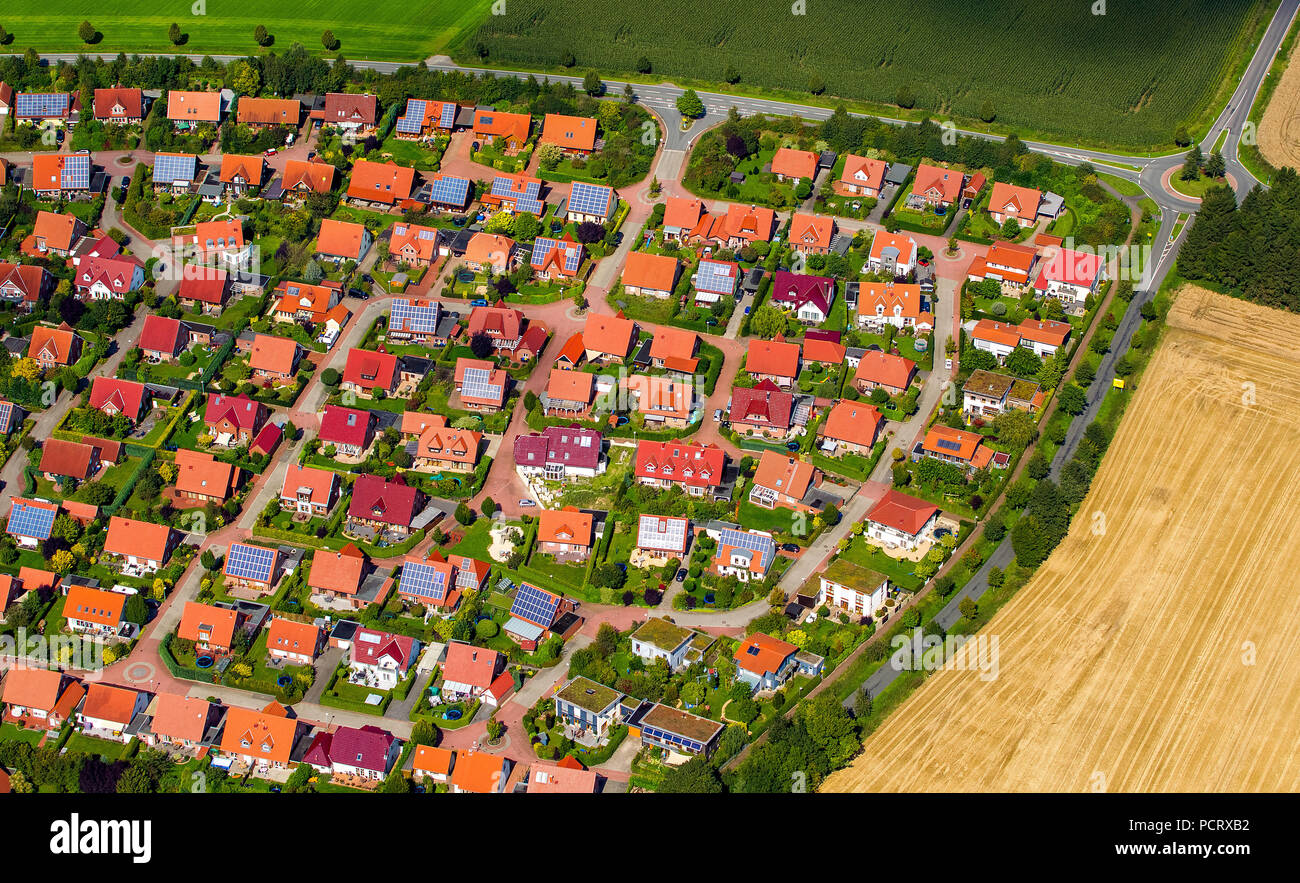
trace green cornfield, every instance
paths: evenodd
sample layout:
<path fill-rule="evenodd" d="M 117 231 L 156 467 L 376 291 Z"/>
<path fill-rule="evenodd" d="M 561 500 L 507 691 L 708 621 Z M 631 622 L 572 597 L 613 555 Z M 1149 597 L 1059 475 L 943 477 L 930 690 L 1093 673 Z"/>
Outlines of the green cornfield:
<path fill-rule="evenodd" d="M 1217 94 L 1239 60 L 1252 50 L 1259 26 L 1276 9 L 1277 0 L 1184 0 L 1163 3 L 1105 0 L 1102 16 L 1093 0 L 834 0 L 722 2 L 715 0 L 508 0 L 504 15 L 489 15 L 476 33 L 459 44 L 463 60 L 492 67 L 558 68 L 571 54 L 574 71 L 635 72 L 644 57 L 652 66 L 651 77 L 719 83 L 738 74 L 738 90 L 780 89 L 809 96 L 823 86 L 822 100 L 833 96 L 892 104 L 905 86 L 914 94 L 916 110 L 974 120 L 990 102 L 998 123 L 1061 140 L 1084 140 L 1134 149 L 1169 144 L 1178 125 L 1194 127 Z"/>

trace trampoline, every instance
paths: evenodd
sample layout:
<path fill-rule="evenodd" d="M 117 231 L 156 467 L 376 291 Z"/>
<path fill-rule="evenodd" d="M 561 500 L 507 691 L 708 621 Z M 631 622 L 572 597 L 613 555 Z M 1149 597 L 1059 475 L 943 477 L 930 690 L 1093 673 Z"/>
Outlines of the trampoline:
<path fill-rule="evenodd" d="M 291 676 L 287 675 L 280 675 L 276 682 L 279 687 L 286 687 L 290 685 L 293 680 Z"/>
<path fill-rule="evenodd" d="M 463 714 L 462 710 L 453 708 L 454 709 L 449 709 L 443 713 L 442 717 L 447 720 L 454 721 L 462 719 Z"/>
<path fill-rule="evenodd" d="M 198 657 L 197 656 L 195 663 L 197 668 L 202 669 L 210 668 L 214 662 L 214 658 L 209 655 L 203 655 Z"/>

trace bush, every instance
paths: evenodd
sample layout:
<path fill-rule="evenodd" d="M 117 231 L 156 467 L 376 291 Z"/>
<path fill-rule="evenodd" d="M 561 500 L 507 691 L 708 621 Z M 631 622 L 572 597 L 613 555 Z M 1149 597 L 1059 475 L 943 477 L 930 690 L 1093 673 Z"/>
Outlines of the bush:
<path fill-rule="evenodd" d="M 487 640 L 496 636 L 500 630 L 498 623 L 490 619 L 484 619 L 478 621 L 475 626 L 475 635 L 480 639 Z"/>

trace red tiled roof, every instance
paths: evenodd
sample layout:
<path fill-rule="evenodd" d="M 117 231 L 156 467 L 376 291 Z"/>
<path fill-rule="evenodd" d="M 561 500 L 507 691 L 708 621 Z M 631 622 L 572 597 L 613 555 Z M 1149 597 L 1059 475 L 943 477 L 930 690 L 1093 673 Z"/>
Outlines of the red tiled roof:
<path fill-rule="evenodd" d="M 233 609 L 223 608 L 191 601 L 185 604 L 177 634 L 181 639 L 204 643 L 215 648 L 230 649 L 239 615 Z M 206 634 L 206 639 L 199 635 Z"/>
<path fill-rule="evenodd" d="M 247 756 L 279 764 L 288 764 L 298 728 L 297 720 L 235 706 L 228 709 L 220 746 L 222 753 L 232 755 Z"/>
<path fill-rule="evenodd" d="M 298 100 L 292 99 L 260 98 L 241 96 L 237 104 L 237 121 L 242 124 L 265 125 L 281 125 L 295 128 L 298 126 L 302 105 Z"/>
<path fill-rule="evenodd" d="M 169 120 L 191 122 L 218 122 L 220 118 L 221 104 L 220 92 L 210 92 L 170 90 L 167 97 L 167 116 Z"/>
<path fill-rule="evenodd" d="M 104 626 L 115 627 L 122 623 L 126 603 L 128 598 L 127 594 L 76 584 L 69 586 L 63 609 L 65 618 L 81 620 Z"/>
<path fill-rule="evenodd" d="M 365 447 L 373 419 L 371 412 L 334 405 L 327 405 L 324 410 L 318 434 L 319 438 L 326 443 L 351 445 Z"/>
<path fill-rule="evenodd" d="M 790 428 L 793 411 L 793 394 L 779 390 L 771 381 L 765 381 L 752 388 L 737 387 L 733 391 L 730 417 L 732 423 L 749 422 L 784 429 Z"/>
<path fill-rule="evenodd" d="M 491 685 L 502 662 L 502 655 L 494 650 L 456 641 L 448 643 L 442 670 L 444 680 L 486 689 Z"/>
<path fill-rule="evenodd" d="M 114 119 L 138 119 L 143 117 L 143 94 L 139 88 L 111 87 L 95 89 L 93 98 L 94 116 L 97 120 Z M 120 108 L 120 112 L 114 113 L 115 108 Z"/>
<path fill-rule="evenodd" d="M 90 683 L 87 688 L 86 696 L 80 713 L 86 717 L 122 725 L 123 727 L 131 721 L 139 694 L 134 690 L 102 683 Z"/>
<path fill-rule="evenodd" d="M 330 256 L 358 260 L 362 257 L 366 236 L 365 226 L 359 224 L 326 218 L 322 220 L 316 247 L 318 253 Z"/>
<path fill-rule="evenodd" d="M 588 351 L 624 358 L 628 355 L 632 347 L 636 332 L 636 323 L 619 315 L 615 316 L 598 313 L 590 313 L 585 322 L 583 332 L 584 345 Z"/>
<path fill-rule="evenodd" d="M 593 540 L 593 532 L 594 516 L 579 510 L 575 507 L 566 507 L 560 510 L 542 510 L 539 516 L 539 527 L 537 542 L 549 542 L 591 547 Z"/>
<path fill-rule="evenodd" d="M 55 438 L 48 438 L 42 444 L 42 455 L 39 468 L 42 473 L 84 479 L 89 477 L 94 458 L 94 446 Z"/>
<path fill-rule="evenodd" d="M 722 448 L 711 444 L 696 444 L 678 441 L 642 441 L 638 442 L 636 454 L 635 473 L 637 478 L 667 479 L 690 487 L 713 487 L 721 484 L 727 455 Z"/>
<path fill-rule="evenodd" d="M 868 351 L 861 357 L 853 379 L 871 382 L 892 388 L 907 389 L 916 371 L 916 363 L 903 357 L 880 351 Z"/>
<path fill-rule="evenodd" d="M 263 179 L 265 164 L 263 156 L 259 155 L 249 155 L 223 154 L 220 172 L 220 182 L 225 183 L 236 183 L 241 180 L 253 186 L 260 186 Z"/>
<path fill-rule="evenodd" d="M 883 160 L 848 154 L 842 172 L 840 180 L 844 183 L 878 190 L 882 188 L 888 164 Z"/>
<path fill-rule="evenodd" d="M 260 334 L 255 335 L 249 362 L 251 369 L 277 374 L 292 375 L 299 345 L 292 339 Z"/>
<path fill-rule="evenodd" d="M 792 177 L 810 179 L 815 178 L 818 160 L 818 156 L 815 152 L 782 147 L 776 150 L 771 163 L 771 173 Z"/>
<path fill-rule="evenodd" d="M 144 351 L 162 353 L 169 357 L 175 354 L 182 346 L 182 333 L 180 320 L 154 314 L 145 316 L 145 323 L 139 338 L 138 346 Z"/>
<path fill-rule="evenodd" d="M 928 194 L 944 202 L 953 202 L 959 197 L 964 181 L 964 174 L 959 170 L 947 169 L 924 163 L 917 165 L 913 186 L 913 193 L 924 196 Z"/>
<path fill-rule="evenodd" d="M 254 432 L 266 417 L 266 406 L 245 395 L 233 395 L 211 394 L 205 405 L 204 420 L 205 426 L 212 427 L 227 419 L 236 429 Z"/>
<path fill-rule="evenodd" d="M 571 116 L 553 113 L 547 113 L 544 119 L 540 142 L 544 144 L 555 144 L 567 149 L 590 151 L 594 149 L 597 131 L 597 122 L 594 118 Z"/>
<path fill-rule="evenodd" d="M 800 356 L 800 345 L 776 340 L 752 339 L 747 350 L 746 371 L 754 376 L 759 374 L 790 378 L 794 378 L 798 375 Z"/>
<path fill-rule="evenodd" d="M 409 528 L 413 519 L 418 513 L 419 492 L 416 487 L 385 480 L 376 475 L 361 475 L 355 480 L 348 516 Z"/>
<path fill-rule="evenodd" d="M 775 674 L 786 658 L 800 649 L 795 645 L 760 632 L 755 632 L 745 639 L 737 648 L 732 656 L 738 667 L 761 677 L 767 674 Z"/>
<path fill-rule="evenodd" d="M 298 160 L 287 160 L 281 181 L 283 188 L 287 191 L 305 188 L 318 193 L 329 193 L 333 188 L 336 169 L 332 164 L 312 162 Z"/>
<path fill-rule="evenodd" d="M 656 291 L 672 292 L 681 266 L 676 258 L 644 252 L 633 252 L 628 255 L 624 268 L 622 278 L 624 285 Z"/>
<path fill-rule="evenodd" d="M 392 353 L 353 349 L 348 352 L 343 379 L 345 382 L 367 390 L 380 389 L 388 390 L 393 387 L 398 365 L 398 358 Z"/>
<path fill-rule="evenodd" d="M 824 424 L 823 433 L 827 438 L 850 442 L 868 447 L 874 444 L 884 419 L 880 412 L 872 405 L 848 400 L 839 400 L 832 406 Z"/>
<path fill-rule="evenodd" d="M 390 205 L 410 197 L 415 177 L 415 169 L 401 166 L 391 160 L 385 163 L 381 163 L 364 160 L 358 160 L 353 167 L 346 194 L 349 198 L 381 203 Z"/>
<path fill-rule="evenodd" d="M 359 591 L 366 564 L 366 556 L 354 545 L 349 543 L 340 550 L 319 549 L 313 555 L 308 583 L 311 588 L 346 595 L 354 595 Z"/>
<path fill-rule="evenodd" d="M 105 553 L 121 555 L 132 555 L 155 561 L 162 561 L 166 559 L 172 531 L 168 526 L 139 521 L 118 516 L 111 516 L 104 548 Z"/>
<path fill-rule="evenodd" d="M 368 94 L 340 93 L 326 93 L 324 116 L 325 125 L 351 123 L 367 127 L 375 125 L 377 117 L 377 96 Z"/>
<path fill-rule="evenodd" d="M 916 535 L 930 518 L 939 512 L 938 507 L 928 502 L 901 493 L 890 488 L 867 514 L 867 520 L 900 530 L 910 535 Z"/>

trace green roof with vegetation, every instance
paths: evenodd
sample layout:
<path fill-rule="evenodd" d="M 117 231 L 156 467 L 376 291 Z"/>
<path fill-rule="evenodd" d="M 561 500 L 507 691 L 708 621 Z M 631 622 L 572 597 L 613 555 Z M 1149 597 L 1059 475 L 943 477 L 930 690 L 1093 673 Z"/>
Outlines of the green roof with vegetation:
<path fill-rule="evenodd" d="M 600 713 L 623 696 L 620 692 L 584 677 L 576 677 L 565 686 L 555 697 L 593 713 Z"/>
<path fill-rule="evenodd" d="M 875 589 L 887 580 L 886 576 L 876 571 L 861 566 L 843 558 L 838 558 L 822 573 L 822 577 L 838 584 L 862 591 L 870 591 Z"/>
<path fill-rule="evenodd" d="M 658 648 L 668 651 L 674 650 L 694 634 L 693 630 L 672 623 L 661 617 L 650 619 L 632 634 L 633 639 L 651 644 Z"/>

